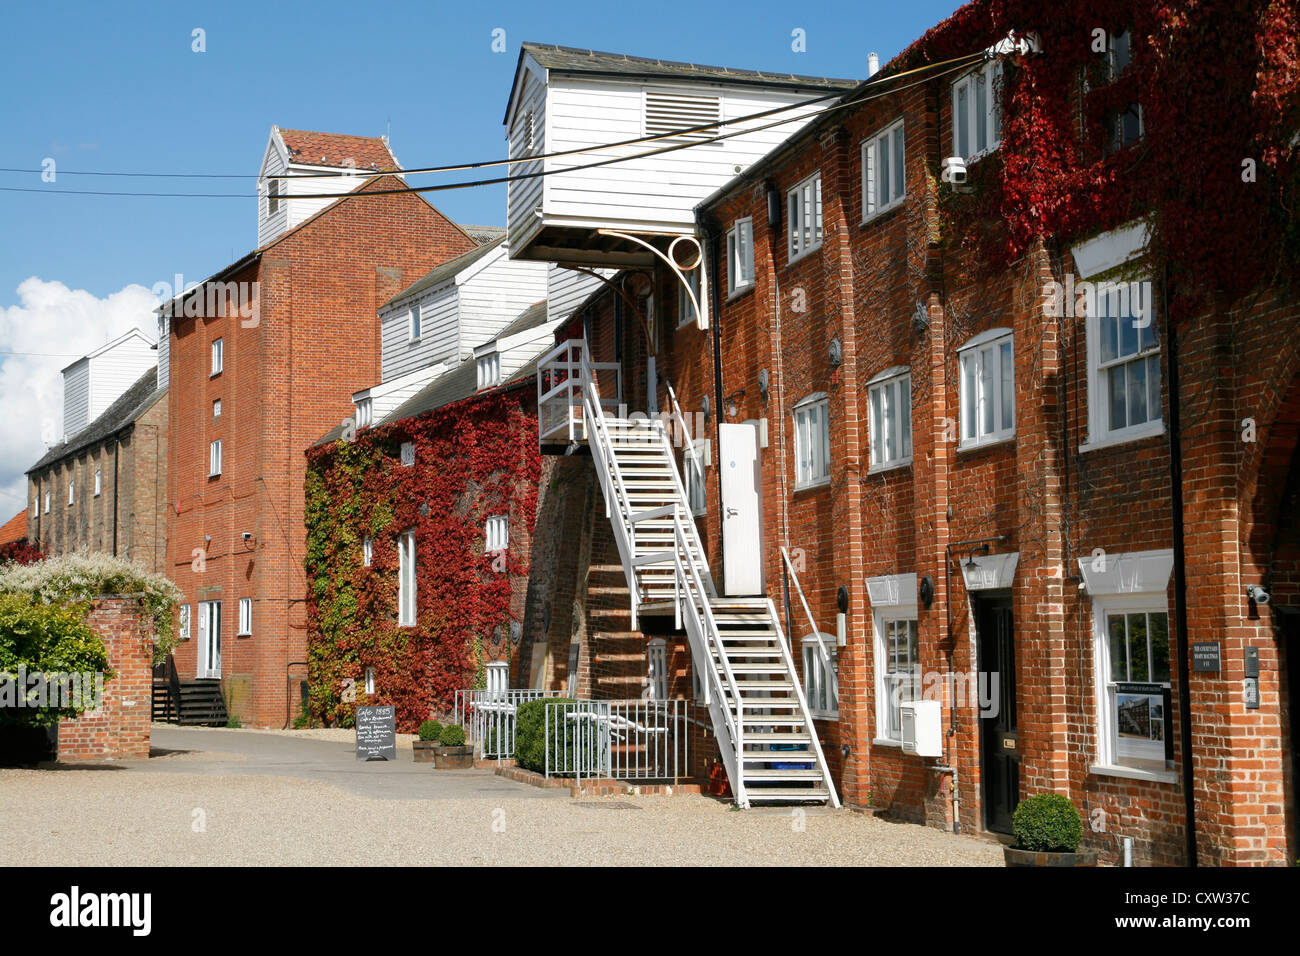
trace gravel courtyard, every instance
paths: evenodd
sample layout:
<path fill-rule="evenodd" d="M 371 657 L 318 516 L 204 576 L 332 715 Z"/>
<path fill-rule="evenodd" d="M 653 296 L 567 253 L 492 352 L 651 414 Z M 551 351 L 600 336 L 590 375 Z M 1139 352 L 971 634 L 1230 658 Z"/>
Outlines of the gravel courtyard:
<path fill-rule="evenodd" d="M 350 732 L 265 732 L 154 727 L 154 759 L 38 770 L 0 769 L 0 850 L 11 859 L 32 859 L 31 846 L 39 844 L 42 863 L 75 866 L 226 864 L 245 865 L 906 865 L 999 866 L 1003 859 L 998 845 L 912 825 L 888 823 L 846 811 L 807 808 L 801 826 L 789 807 L 734 812 L 724 803 L 697 796 L 570 798 L 565 790 L 540 790 L 481 771 L 437 771 L 410 760 L 410 738 L 400 740 L 397 763 L 359 763 L 352 757 Z"/>

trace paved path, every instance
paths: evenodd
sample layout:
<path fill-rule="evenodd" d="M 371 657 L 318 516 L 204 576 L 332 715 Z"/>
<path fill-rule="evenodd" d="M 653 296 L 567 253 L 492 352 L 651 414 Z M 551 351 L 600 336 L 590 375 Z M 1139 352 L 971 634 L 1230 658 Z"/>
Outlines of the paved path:
<path fill-rule="evenodd" d="M 409 738 L 400 740 L 396 761 L 357 761 L 351 731 L 333 735 L 330 740 L 259 731 L 186 728 L 154 725 L 151 743 L 157 758 L 147 761 L 122 761 L 123 767 L 168 773 L 244 775 L 288 777 L 329 784 L 358 795 L 375 799 L 436 799 L 505 796 L 517 798 L 569 798 L 565 791 L 539 789 L 480 770 L 433 770 L 432 765 L 413 761 Z"/>
<path fill-rule="evenodd" d="M 566 790 L 542 790 L 510 782 L 487 771 L 438 771 L 410 760 L 409 739 L 399 741 L 398 762 L 359 763 L 346 733 L 291 735 L 241 730 L 200 730 L 154 727 L 155 759 L 30 770 L 0 769 L 0 853 L 5 859 L 74 866 L 155 865 L 702 865 L 1002 865 L 997 845 L 917 826 L 892 824 L 846 811 L 779 808 L 737 811 L 724 802 L 697 796 L 571 799 Z"/>

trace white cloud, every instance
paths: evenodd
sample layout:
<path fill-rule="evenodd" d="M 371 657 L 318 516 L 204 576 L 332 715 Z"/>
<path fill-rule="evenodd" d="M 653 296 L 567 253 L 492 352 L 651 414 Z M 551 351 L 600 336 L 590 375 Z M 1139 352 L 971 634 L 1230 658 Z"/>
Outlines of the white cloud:
<path fill-rule="evenodd" d="M 142 285 L 132 284 L 101 299 L 84 290 L 72 290 L 61 282 L 30 277 L 17 286 L 18 304 L 0 308 L 0 524 L 24 507 L 28 493 L 25 472 L 46 452 L 43 437 L 56 438 L 62 435 L 62 381 L 60 370 L 80 356 L 137 327 L 152 339 L 156 337 L 156 320 L 152 312 L 160 300 Z"/>

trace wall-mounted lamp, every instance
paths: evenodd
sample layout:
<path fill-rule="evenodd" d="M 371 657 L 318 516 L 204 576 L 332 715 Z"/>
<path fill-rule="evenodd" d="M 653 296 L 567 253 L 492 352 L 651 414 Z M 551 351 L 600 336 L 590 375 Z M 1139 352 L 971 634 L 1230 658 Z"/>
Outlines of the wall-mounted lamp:
<path fill-rule="evenodd" d="M 739 389 L 726 397 L 726 412 L 729 417 L 735 417 L 739 411 L 739 400 L 745 397 L 746 393 L 744 389 Z"/>
<path fill-rule="evenodd" d="M 706 423 L 710 420 L 711 406 L 709 397 L 707 395 L 703 397 L 701 405 L 702 407 L 702 412 L 704 420 Z"/>
<path fill-rule="evenodd" d="M 838 368 L 842 363 L 842 346 L 838 338 L 836 337 L 831 340 L 828 351 L 829 364 L 833 368 Z"/>
<path fill-rule="evenodd" d="M 211 535 L 205 534 L 204 539 L 205 545 L 210 544 L 212 539 Z"/>
<path fill-rule="evenodd" d="M 849 606 L 849 590 L 847 586 L 841 585 L 837 590 L 837 647 L 845 647 L 847 643 L 847 613 Z"/>
<path fill-rule="evenodd" d="M 918 335 L 924 333 L 929 329 L 930 321 L 927 306 L 919 300 L 916 304 L 912 319 L 913 328 Z"/>
<path fill-rule="evenodd" d="M 919 584 L 919 594 L 921 603 L 924 608 L 928 610 L 932 605 L 934 597 L 934 579 L 929 575 L 925 575 L 921 580 Z"/>
<path fill-rule="evenodd" d="M 768 401 L 769 393 L 769 374 L 767 368 L 762 368 L 758 374 L 758 386 L 761 398 L 765 404 Z"/>
<path fill-rule="evenodd" d="M 971 549 L 968 557 L 968 561 L 963 564 L 968 571 L 977 569 L 979 566 L 974 559 L 974 555 L 978 553 L 982 555 L 987 555 L 990 550 L 990 546 L 986 543 Z"/>
<path fill-rule="evenodd" d="M 768 217 L 768 224 L 769 228 L 774 229 L 780 225 L 782 209 L 781 195 L 780 191 L 773 186 L 769 185 L 767 191 Z"/>

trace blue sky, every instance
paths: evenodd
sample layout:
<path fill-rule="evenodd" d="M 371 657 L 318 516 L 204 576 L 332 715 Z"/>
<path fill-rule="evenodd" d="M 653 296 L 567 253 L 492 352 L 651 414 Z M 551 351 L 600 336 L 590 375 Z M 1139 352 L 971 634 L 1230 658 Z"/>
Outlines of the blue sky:
<path fill-rule="evenodd" d="M 48 6 L 8 4 L 0 47 L 0 82 L 4 90 L 0 166 L 36 169 L 50 156 L 61 173 L 55 185 L 43 187 L 38 173 L 0 173 L 0 186 L 247 194 L 239 199 L 145 199 L 0 192 L 0 308 L 14 304 L 18 283 L 33 275 L 102 297 L 135 282 L 148 288 L 181 272 L 188 283 L 203 278 L 256 245 L 253 180 L 271 125 L 378 136 L 390 121 L 393 150 L 407 167 L 502 155 L 502 115 L 521 40 L 531 40 L 706 63 L 824 75 L 864 77 L 869 50 L 886 60 L 958 6 L 957 0 L 917 0 L 909 4 L 662 1 L 649 7 L 602 2 L 488 3 L 104 3 L 97 1 Z M 459 222 L 504 224 L 504 186 L 437 194 L 433 202 Z M 249 179 L 208 180 L 107 178 L 69 175 L 75 170 L 248 174 Z M 490 51 L 494 28 L 506 30 L 507 53 Z M 791 31 L 806 30 L 806 53 L 792 52 Z M 191 51 L 194 28 L 206 30 L 206 53 Z"/>

